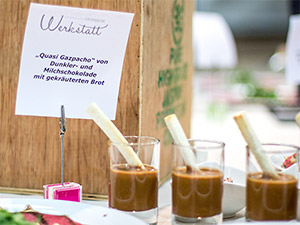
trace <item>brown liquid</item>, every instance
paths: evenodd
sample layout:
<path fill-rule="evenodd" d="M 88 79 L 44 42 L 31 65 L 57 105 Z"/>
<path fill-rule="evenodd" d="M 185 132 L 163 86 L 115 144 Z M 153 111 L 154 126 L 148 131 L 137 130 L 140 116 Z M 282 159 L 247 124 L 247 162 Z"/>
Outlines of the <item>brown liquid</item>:
<path fill-rule="evenodd" d="M 152 209 L 157 207 L 158 195 L 158 171 L 154 168 L 150 166 L 145 165 L 145 170 L 127 165 L 121 164 L 123 165 L 116 165 L 110 170 L 109 204 L 110 207 L 125 211 L 142 211 Z"/>
<path fill-rule="evenodd" d="M 192 218 L 205 217 L 209 217 L 217 215 L 221 213 L 223 186 L 223 173 L 219 170 L 208 168 L 200 168 L 201 172 L 194 173 L 196 172 L 191 173 L 184 167 L 180 167 L 173 170 L 172 177 L 172 194 L 173 214 L 178 216 Z"/>
<path fill-rule="evenodd" d="M 259 172 L 255 173 L 250 173 L 247 178 L 246 217 L 251 220 L 261 221 L 266 220 L 291 220 L 296 218 L 297 200 L 297 180 L 291 175 L 284 174 L 280 174 L 280 180 L 275 180 L 263 178 L 262 173 Z"/>

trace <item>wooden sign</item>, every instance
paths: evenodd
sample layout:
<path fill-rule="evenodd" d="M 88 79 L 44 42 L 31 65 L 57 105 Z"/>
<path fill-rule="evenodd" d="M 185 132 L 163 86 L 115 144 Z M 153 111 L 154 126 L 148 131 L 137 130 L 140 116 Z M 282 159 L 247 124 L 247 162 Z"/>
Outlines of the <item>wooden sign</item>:
<path fill-rule="evenodd" d="M 194 1 L 173 0 L 155 1 L 146 0 L 102 1 L 87 0 L 83 1 L 69 0 L 26 0 L 10 1 L 0 0 L 0 36 L 0 152 L 0 191 L 8 191 L 20 193 L 42 193 L 43 184 L 58 183 L 60 180 L 60 152 L 59 119 L 15 115 L 15 103 L 22 44 L 30 2 L 86 8 L 135 13 L 126 50 L 120 86 L 115 124 L 124 135 L 140 135 L 153 136 L 161 140 L 161 159 L 160 176 L 161 182 L 170 176 L 171 156 L 171 137 L 164 123 L 163 118 L 170 113 L 176 113 L 188 137 L 190 130 L 193 65 L 192 50 L 192 17 L 194 9 Z M 80 183 L 83 187 L 83 198 L 91 197 L 100 198 L 107 195 L 109 165 L 107 139 L 105 135 L 92 120 L 68 119 L 67 124 L 68 131 L 65 136 L 65 180 Z"/>

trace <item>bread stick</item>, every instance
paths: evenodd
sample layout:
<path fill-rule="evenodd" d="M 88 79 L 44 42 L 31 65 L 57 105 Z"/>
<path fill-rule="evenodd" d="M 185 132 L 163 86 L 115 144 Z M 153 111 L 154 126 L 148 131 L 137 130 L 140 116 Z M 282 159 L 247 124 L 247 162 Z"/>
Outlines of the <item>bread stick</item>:
<path fill-rule="evenodd" d="M 265 154 L 263 151 L 262 145 L 260 143 L 246 116 L 246 112 L 239 112 L 233 116 L 235 121 L 237 124 L 244 138 L 247 143 L 250 150 L 252 152 L 261 168 L 263 173 L 264 174 L 274 179 L 279 179 L 279 175 L 276 172 L 269 159 Z"/>
<path fill-rule="evenodd" d="M 188 141 L 180 123 L 175 114 L 167 115 L 164 119 L 167 126 L 174 140 L 174 143 L 179 145 L 188 147 L 190 145 Z M 187 166 L 191 166 L 194 170 L 199 171 L 199 167 L 197 166 L 195 156 L 193 152 L 190 148 L 181 148 L 181 153 L 184 161 Z"/>
<path fill-rule="evenodd" d="M 111 121 L 102 111 L 98 106 L 96 103 L 91 103 L 86 110 L 86 111 L 92 118 L 95 122 L 103 131 L 108 137 L 111 141 L 111 142 L 116 144 L 119 150 L 125 159 L 130 165 L 137 166 L 144 168 L 143 164 L 137 155 L 131 147 L 125 144 L 128 144 L 127 140 L 126 140 L 119 130 Z"/>
<path fill-rule="evenodd" d="M 298 126 L 300 127 L 300 113 L 299 111 L 295 117 L 295 120 Z"/>

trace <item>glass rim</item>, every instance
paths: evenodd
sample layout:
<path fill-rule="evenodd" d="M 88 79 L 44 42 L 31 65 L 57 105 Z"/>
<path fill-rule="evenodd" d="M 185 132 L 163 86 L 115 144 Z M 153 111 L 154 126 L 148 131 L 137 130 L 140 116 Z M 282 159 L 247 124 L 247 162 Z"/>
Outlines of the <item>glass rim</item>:
<path fill-rule="evenodd" d="M 138 142 L 134 143 L 128 143 L 118 142 L 114 142 L 110 140 L 108 140 L 109 143 L 113 145 L 121 145 L 138 146 L 145 146 L 159 144 L 160 142 L 161 141 L 157 138 L 149 136 L 143 136 L 131 135 L 127 135 L 129 136 L 125 136 L 123 137 L 127 140 L 128 138 L 132 138 L 138 140 L 140 139 L 145 140 L 151 140 L 150 142 L 144 143 L 143 142 L 141 143 Z"/>
<path fill-rule="evenodd" d="M 188 140 L 189 142 L 192 141 L 204 143 L 216 144 L 213 146 L 190 146 L 178 144 L 176 144 L 173 140 L 172 145 L 174 146 L 184 148 L 190 148 L 196 150 L 203 150 L 214 149 L 218 149 L 222 148 L 223 150 L 225 147 L 225 143 L 221 141 L 212 140 L 206 139 L 199 139 L 189 138 Z"/>
<path fill-rule="evenodd" d="M 285 148 L 286 149 L 277 149 L 279 150 L 273 149 L 267 150 L 264 148 L 262 148 L 262 152 L 267 153 L 277 153 L 282 151 L 283 152 L 293 152 L 297 151 L 300 152 L 300 146 L 295 145 L 293 144 L 277 143 L 261 143 L 262 147 L 267 146 L 273 147 L 272 146 L 276 147 L 280 147 L 281 146 Z M 246 145 L 246 148 L 249 152 L 250 150 L 250 149 L 248 145 Z"/>

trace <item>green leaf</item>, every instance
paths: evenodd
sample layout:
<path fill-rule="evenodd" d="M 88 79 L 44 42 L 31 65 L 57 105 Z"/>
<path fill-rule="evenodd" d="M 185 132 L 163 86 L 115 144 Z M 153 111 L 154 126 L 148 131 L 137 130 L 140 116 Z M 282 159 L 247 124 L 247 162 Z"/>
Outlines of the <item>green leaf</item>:
<path fill-rule="evenodd" d="M 11 213 L 7 211 L 2 209 L 1 211 L 0 209 L 0 224 L 3 225 L 35 225 L 38 223 L 34 223 L 26 221 L 22 213 Z"/>

